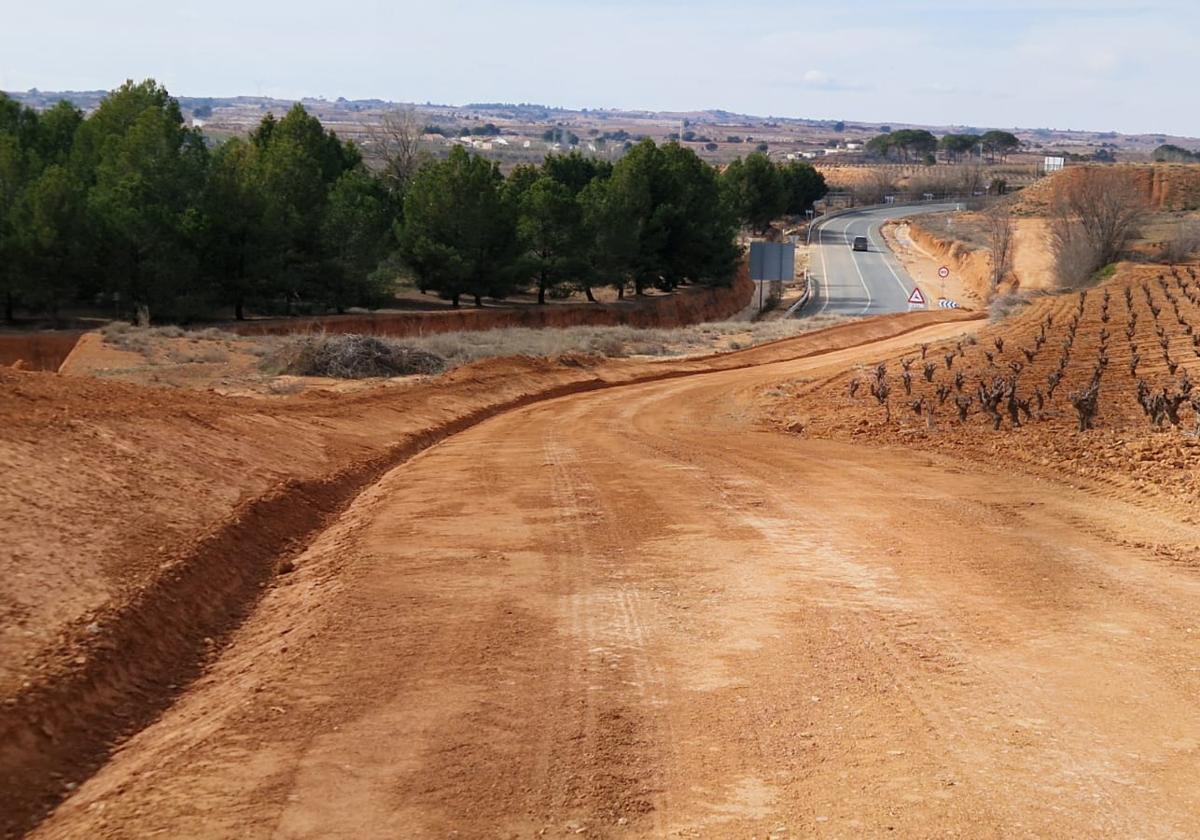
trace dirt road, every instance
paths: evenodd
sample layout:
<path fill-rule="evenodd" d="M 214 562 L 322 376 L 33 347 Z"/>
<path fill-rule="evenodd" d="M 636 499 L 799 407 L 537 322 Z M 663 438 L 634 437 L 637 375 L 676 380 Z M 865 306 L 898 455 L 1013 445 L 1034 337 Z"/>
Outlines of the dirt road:
<path fill-rule="evenodd" d="M 952 323 L 866 347 L 803 360 L 574 396 L 503 415 L 457 435 L 387 475 L 305 553 L 203 678 L 159 722 L 141 732 L 33 834 L 38 837 L 858 837 L 1186 837 L 1200 824 L 1200 657 L 1199 578 L 1189 569 L 1160 563 L 1135 546 L 1162 533 L 1200 543 L 1200 530 L 1132 502 L 918 453 L 804 439 L 767 431 L 758 420 L 757 391 L 783 378 L 823 377 L 920 340 L 944 339 L 964 328 Z"/>

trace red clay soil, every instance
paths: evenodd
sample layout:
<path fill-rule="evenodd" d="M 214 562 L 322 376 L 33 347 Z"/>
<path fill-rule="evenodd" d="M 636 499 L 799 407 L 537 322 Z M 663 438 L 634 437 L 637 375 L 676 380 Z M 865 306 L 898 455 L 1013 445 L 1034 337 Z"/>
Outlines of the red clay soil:
<path fill-rule="evenodd" d="M 0 332 L 0 366 L 10 367 L 17 364 L 27 370 L 57 370 L 68 355 L 83 332 L 79 330 L 65 330 L 61 331 L 27 333 L 19 332 Z"/>
<path fill-rule="evenodd" d="M 352 396 L 312 395 L 271 400 L 223 398 L 211 394 L 168 392 L 123 383 L 0 370 L 0 463 L 9 479 L 0 488 L 8 553 L 1 559 L 3 632 L 0 636 L 0 697 L 8 711 L 0 730 L 0 813 L 9 832 L 26 827 L 77 782 L 87 777 L 122 739 L 147 724 L 198 673 L 295 553 L 382 473 L 451 434 L 530 401 L 636 381 L 677 377 L 818 353 L 965 318 L 952 314 L 920 313 L 842 327 L 711 359 L 650 363 L 630 361 L 600 364 L 590 359 L 484 361 L 433 379 Z"/>
<path fill-rule="evenodd" d="M 719 360 L 721 365 L 759 364 L 689 376 L 681 366 L 597 367 L 605 381 L 654 368 L 660 379 L 540 402 L 495 416 L 420 452 L 361 493 L 277 578 L 199 678 L 34 830 L 34 838 L 231 837 L 263 838 L 440 837 L 1187 837 L 1200 818 L 1196 572 L 1153 547 L 1196 545 L 1200 532 L 1172 498 L 1121 485 L 1084 485 L 1074 473 L 1089 448 L 1041 473 L 1022 460 L 976 457 L 969 441 L 1010 438 L 1035 451 L 1068 432 L 1054 415 L 994 435 L 976 414 L 919 444 L 896 396 L 891 431 L 871 432 L 879 410 L 848 399 L 845 371 L 919 354 L 918 344 L 964 351 L 934 373 L 938 385 L 960 365 L 980 370 L 980 321 L 939 322 L 925 315 L 857 324 Z M 1000 364 L 1075 317 L 1077 300 L 1061 298 L 982 335 L 997 337 L 1012 328 Z M 1064 388 L 1096 350 L 1102 290 L 1092 290 L 1082 309 Z M 1137 434 L 1146 422 L 1114 400 L 1094 434 Z M 765 406 L 813 413 L 812 423 L 787 435 L 760 421 Z M 1029 364 L 1032 377 L 1058 348 L 1046 341 Z M 1101 381 L 1114 397 L 1121 391 L 1115 359 Z"/>
<path fill-rule="evenodd" d="M 1150 207 L 1156 210 L 1169 211 L 1193 210 L 1200 208 L 1200 164 L 1123 164 L 1116 168 L 1130 173 L 1143 192 Z M 1039 181 L 1019 193 L 1014 206 L 1018 213 L 1039 215 L 1047 213 L 1058 190 L 1064 185 L 1087 177 L 1088 173 L 1098 168 L 1112 169 L 1112 165 L 1093 165 L 1089 166 L 1072 166 Z"/>

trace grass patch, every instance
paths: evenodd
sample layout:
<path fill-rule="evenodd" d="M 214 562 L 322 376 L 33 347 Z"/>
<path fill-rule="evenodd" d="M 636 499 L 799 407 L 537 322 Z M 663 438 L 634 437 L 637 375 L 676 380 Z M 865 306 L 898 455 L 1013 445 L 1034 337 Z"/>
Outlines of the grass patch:
<path fill-rule="evenodd" d="M 187 339 L 197 342 L 210 342 L 222 344 L 226 347 L 242 337 L 214 328 L 192 331 L 176 326 L 148 327 L 137 327 L 124 322 L 112 322 L 103 327 L 100 332 L 108 346 L 121 350 L 149 354 L 160 341 L 175 339 Z M 195 355 L 213 357 L 219 355 L 213 350 L 199 350 Z M 203 360 L 214 361 L 223 361 L 224 359 L 209 358 Z M 177 361 L 196 361 L 189 358 Z"/>
<path fill-rule="evenodd" d="M 786 319 L 753 323 L 736 321 L 712 322 L 674 329 L 617 327 L 572 327 L 557 329 L 505 328 L 495 330 L 454 332 L 407 339 L 406 344 L 441 357 L 452 365 L 459 365 L 485 358 L 504 356 L 552 357 L 570 353 L 586 354 L 614 358 L 638 356 L 671 357 L 706 352 L 743 349 L 767 342 L 790 337 L 839 323 L 844 319 L 837 316 L 823 316 L 799 320 Z"/>
<path fill-rule="evenodd" d="M 220 346 L 207 343 L 189 343 L 169 347 L 166 352 L 166 357 L 169 362 L 175 364 L 191 364 L 198 363 L 217 364 L 229 361 L 231 355 Z"/>
<path fill-rule="evenodd" d="M 908 222 L 915 222 L 921 227 L 944 241 L 957 241 L 970 250 L 988 249 L 991 244 L 985 220 L 982 214 L 965 212 L 947 212 L 921 214 L 907 218 Z"/>
<path fill-rule="evenodd" d="M 989 319 L 990 323 L 996 323 L 1004 320 L 1028 307 L 1031 302 L 1030 297 L 1026 294 L 1014 293 L 997 296 L 989 305 Z"/>

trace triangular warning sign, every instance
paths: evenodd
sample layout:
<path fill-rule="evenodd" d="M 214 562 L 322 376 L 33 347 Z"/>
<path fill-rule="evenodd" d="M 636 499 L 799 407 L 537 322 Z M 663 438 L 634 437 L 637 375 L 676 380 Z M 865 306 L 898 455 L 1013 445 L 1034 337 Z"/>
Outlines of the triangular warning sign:
<path fill-rule="evenodd" d="M 926 306 L 926 300 L 919 287 L 914 286 L 912 293 L 908 297 L 907 302 L 911 305 L 915 305 Z"/>

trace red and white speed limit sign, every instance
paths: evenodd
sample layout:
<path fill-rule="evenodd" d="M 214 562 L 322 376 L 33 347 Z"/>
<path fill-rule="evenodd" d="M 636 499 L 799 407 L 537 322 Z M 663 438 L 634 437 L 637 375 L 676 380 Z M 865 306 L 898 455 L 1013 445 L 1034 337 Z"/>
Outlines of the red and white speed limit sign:
<path fill-rule="evenodd" d="M 945 266 L 939 267 L 938 273 L 939 277 L 944 279 L 949 276 L 950 272 L 949 268 Z"/>

